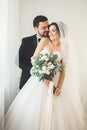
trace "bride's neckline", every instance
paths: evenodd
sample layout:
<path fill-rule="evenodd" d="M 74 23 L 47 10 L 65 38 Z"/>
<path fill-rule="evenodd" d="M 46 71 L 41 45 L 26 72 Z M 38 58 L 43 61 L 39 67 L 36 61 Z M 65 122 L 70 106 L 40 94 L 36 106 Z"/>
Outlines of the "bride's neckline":
<path fill-rule="evenodd" d="M 40 52 L 45 51 L 50 54 L 53 53 L 60 53 L 61 55 L 62 52 L 57 50 L 51 51 L 50 51 L 46 48 L 45 48 Z"/>
<path fill-rule="evenodd" d="M 47 47 L 44 47 L 43 50 L 44 50 L 50 54 L 51 53 L 58 53 L 62 54 L 62 46 L 57 48 L 60 48 L 58 49 L 55 48 L 55 50 L 52 46 L 52 44 L 53 43 L 48 44 L 51 45 L 51 48 L 49 45 L 47 49 Z M 56 47 L 60 45 L 59 43 L 58 45 L 54 46 Z"/>

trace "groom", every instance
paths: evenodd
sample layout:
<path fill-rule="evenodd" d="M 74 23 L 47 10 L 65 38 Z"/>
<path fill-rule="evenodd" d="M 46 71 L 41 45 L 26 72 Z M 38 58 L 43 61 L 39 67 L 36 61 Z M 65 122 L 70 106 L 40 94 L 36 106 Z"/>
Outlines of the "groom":
<path fill-rule="evenodd" d="M 46 37 L 48 34 L 48 18 L 44 16 L 40 15 L 39 15 L 35 17 L 33 21 L 33 26 L 36 32 L 36 34 L 32 36 L 28 37 L 22 39 L 22 43 L 19 49 L 19 66 L 22 70 L 21 78 L 20 80 L 20 84 L 19 88 L 21 89 L 29 78 L 30 76 L 30 70 L 32 66 L 31 62 L 31 58 L 35 50 L 38 43 L 42 37 Z"/>

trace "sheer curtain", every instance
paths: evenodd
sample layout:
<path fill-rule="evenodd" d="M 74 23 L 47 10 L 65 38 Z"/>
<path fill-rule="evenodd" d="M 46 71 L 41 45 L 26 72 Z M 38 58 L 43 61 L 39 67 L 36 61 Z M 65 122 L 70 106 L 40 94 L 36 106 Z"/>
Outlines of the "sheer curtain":
<path fill-rule="evenodd" d="M 0 16 L 1 20 L 0 21 L 0 58 L 1 56 L 0 65 L 0 108 L 1 106 L 0 113 L 0 123 L 4 122 L 3 121 L 2 119 L 5 111 L 5 114 L 7 110 L 15 97 L 19 90 L 18 88 L 19 80 L 20 76 L 19 76 L 21 72 L 18 66 L 18 57 L 19 39 L 19 21 L 18 10 L 19 12 L 18 5 L 18 0 L 0 0 Z"/>

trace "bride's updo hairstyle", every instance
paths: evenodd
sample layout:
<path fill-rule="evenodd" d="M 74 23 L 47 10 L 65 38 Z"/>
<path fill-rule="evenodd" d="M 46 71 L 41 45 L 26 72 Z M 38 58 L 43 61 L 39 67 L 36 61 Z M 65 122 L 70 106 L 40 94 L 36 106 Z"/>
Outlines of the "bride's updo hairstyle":
<path fill-rule="evenodd" d="M 60 36 L 60 31 L 57 23 L 56 22 L 52 22 L 50 25 L 49 23 L 48 30 L 50 26 L 54 25 L 56 28 Z"/>

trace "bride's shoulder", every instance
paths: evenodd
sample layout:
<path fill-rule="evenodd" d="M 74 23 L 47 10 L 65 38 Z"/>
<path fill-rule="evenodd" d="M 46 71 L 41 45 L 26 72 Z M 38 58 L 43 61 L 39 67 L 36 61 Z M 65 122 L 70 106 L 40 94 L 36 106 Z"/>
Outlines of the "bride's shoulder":
<path fill-rule="evenodd" d="M 38 45 L 41 46 L 46 46 L 49 42 L 50 41 L 48 37 L 43 37 L 39 43 Z"/>
<path fill-rule="evenodd" d="M 44 43 L 48 43 L 50 41 L 48 37 L 43 37 L 41 41 L 46 42 Z"/>

